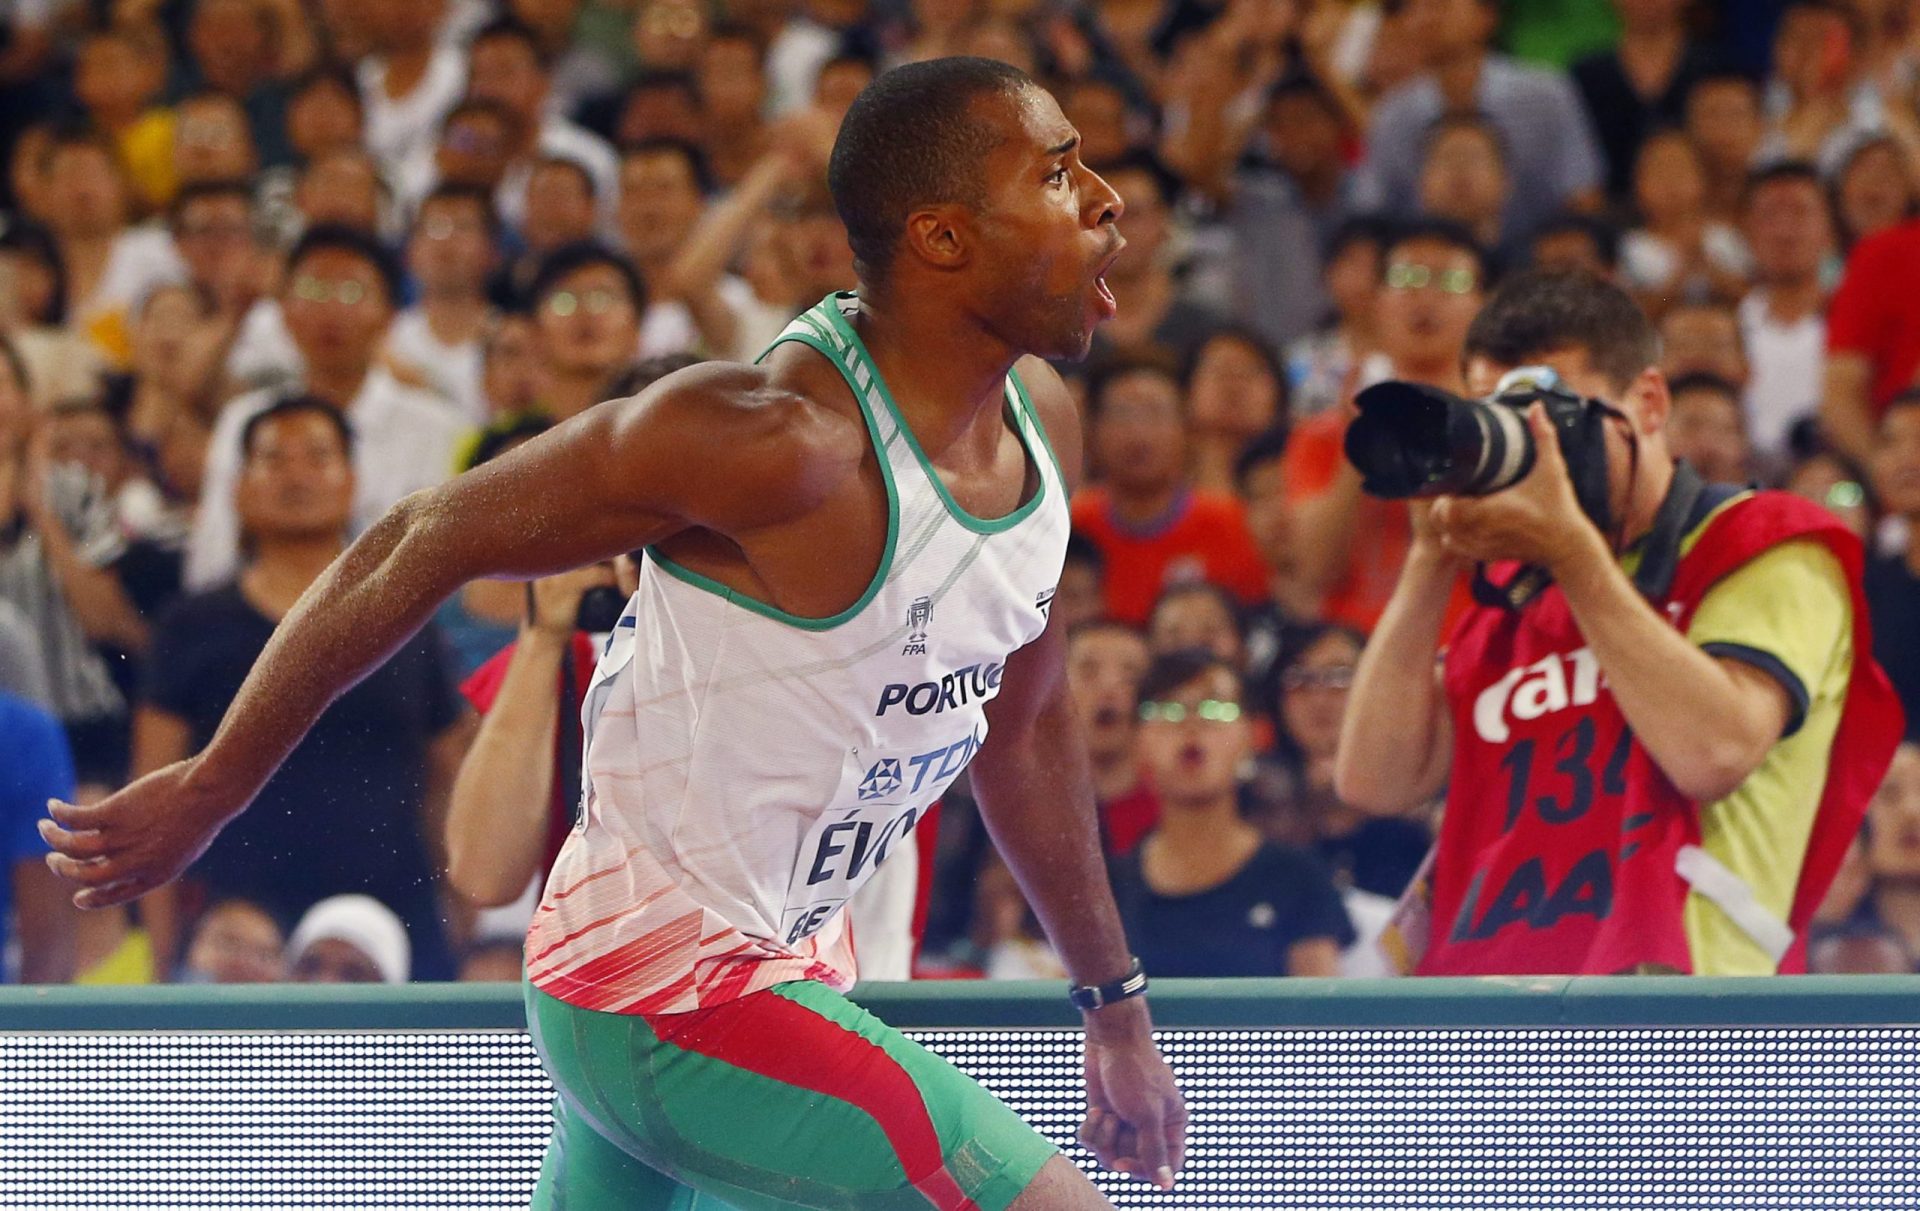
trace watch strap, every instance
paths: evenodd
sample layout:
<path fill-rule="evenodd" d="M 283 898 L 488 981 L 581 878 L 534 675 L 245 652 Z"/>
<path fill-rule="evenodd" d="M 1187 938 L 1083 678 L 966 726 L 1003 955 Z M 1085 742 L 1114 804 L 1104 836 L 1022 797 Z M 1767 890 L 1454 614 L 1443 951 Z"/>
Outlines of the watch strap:
<path fill-rule="evenodd" d="M 1147 991 L 1149 982 L 1141 961 L 1134 956 L 1127 972 L 1118 980 L 1102 985 L 1071 985 L 1068 994 L 1071 1002 L 1080 1009 L 1091 1011 L 1112 1003 L 1141 995 Z"/>

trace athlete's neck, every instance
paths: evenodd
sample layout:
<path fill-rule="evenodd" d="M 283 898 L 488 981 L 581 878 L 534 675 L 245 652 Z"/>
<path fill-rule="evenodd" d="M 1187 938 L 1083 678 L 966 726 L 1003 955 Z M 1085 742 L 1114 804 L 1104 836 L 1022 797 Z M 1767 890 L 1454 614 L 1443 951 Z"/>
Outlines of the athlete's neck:
<path fill-rule="evenodd" d="M 1021 352 L 931 290 L 886 290 L 862 284 L 859 293 L 859 310 L 851 321 L 920 447 L 934 459 L 968 433 L 984 414 L 994 418 L 996 440 L 1005 379 Z"/>

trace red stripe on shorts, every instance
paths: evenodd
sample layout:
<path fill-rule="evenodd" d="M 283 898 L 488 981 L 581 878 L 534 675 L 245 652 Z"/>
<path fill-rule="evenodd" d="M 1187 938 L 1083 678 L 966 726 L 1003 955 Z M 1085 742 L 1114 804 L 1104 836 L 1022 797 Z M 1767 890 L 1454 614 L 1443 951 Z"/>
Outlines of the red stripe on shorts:
<path fill-rule="evenodd" d="M 945 1167 L 937 1132 L 913 1078 L 884 1049 L 854 1032 L 769 989 L 740 999 L 686 1013 L 645 1016 L 648 1024 L 664 1042 L 784 1083 L 850 1103 L 869 1114 L 880 1126 L 913 1186 L 939 1211 L 979 1211 Z M 833 1039 L 825 1047 L 807 1047 L 804 1041 L 824 1031 L 833 1031 Z M 875 1063 L 842 1063 L 837 1053 L 844 1049 Z M 853 1076 L 857 1068 L 867 1079 Z"/>

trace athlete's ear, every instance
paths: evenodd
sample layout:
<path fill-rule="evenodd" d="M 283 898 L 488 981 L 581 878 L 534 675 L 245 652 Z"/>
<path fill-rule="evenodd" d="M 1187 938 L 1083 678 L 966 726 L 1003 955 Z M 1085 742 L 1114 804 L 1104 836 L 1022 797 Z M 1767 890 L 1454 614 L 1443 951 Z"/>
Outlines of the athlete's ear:
<path fill-rule="evenodd" d="M 952 205 L 938 205 L 915 211 L 907 220 L 905 235 L 906 250 L 930 267 L 942 270 L 956 270 L 964 267 L 970 259 L 967 216 L 962 208 Z"/>

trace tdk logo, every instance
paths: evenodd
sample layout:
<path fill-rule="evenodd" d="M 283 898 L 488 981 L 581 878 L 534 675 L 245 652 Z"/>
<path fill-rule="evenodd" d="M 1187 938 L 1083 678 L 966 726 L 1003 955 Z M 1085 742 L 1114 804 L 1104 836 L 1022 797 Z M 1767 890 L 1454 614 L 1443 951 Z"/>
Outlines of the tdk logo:
<path fill-rule="evenodd" d="M 883 688 L 875 713 L 876 717 L 883 717 L 896 706 L 902 707 L 912 716 L 941 713 L 992 697 L 1000 687 L 1004 666 L 999 661 L 982 665 L 970 665 L 943 675 L 939 680 L 915 684 L 891 683 Z"/>
<path fill-rule="evenodd" d="M 1596 700 L 1600 683 L 1600 667 L 1590 648 L 1583 648 L 1566 655 L 1550 655 L 1530 665 L 1514 668 L 1477 695 L 1472 716 L 1477 735 L 1488 743 L 1505 743 L 1512 732 L 1508 717 L 1525 723 L 1572 706 L 1587 706 Z"/>

